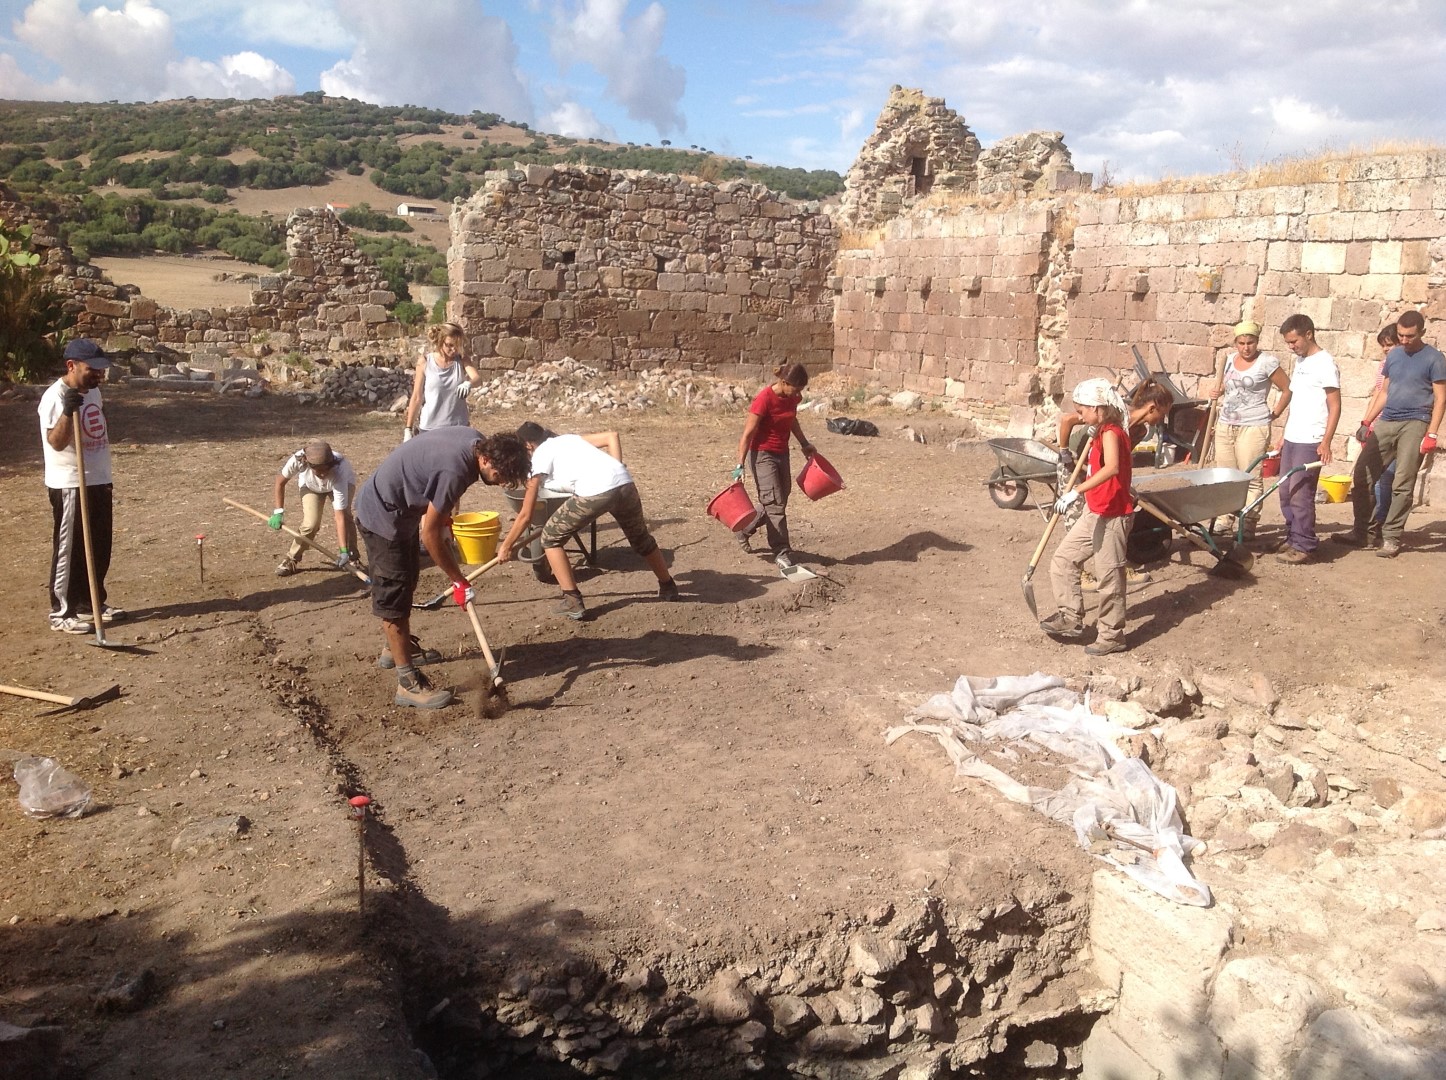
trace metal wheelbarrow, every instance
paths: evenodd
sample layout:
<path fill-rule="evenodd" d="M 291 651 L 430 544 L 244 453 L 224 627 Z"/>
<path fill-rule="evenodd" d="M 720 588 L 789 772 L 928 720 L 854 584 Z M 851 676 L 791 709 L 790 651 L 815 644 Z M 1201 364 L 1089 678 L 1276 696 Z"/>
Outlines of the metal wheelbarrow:
<path fill-rule="evenodd" d="M 1272 494 L 1290 477 L 1300 472 L 1323 467 L 1321 462 L 1312 462 L 1289 469 L 1254 500 L 1247 500 L 1249 486 L 1254 478 L 1252 472 L 1223 468 L 1208 468 L 1160 473 L 1138 479 L 1132 485 L 1132 492 L 1138 504 L 1217 560 L 1213 571 L 1228 576 L 1246 573 L 1253 567 L 1254 557 L 1243 541 L 1246 516 Z M 1235 534 L 1220 545 L 1209 526 L 1215 519 L 1233 514 L 1236 518 Z"/>
<path fill-rule="evenodd" d="M 1044 484 L 1049 490 L 1049 504 L 1056 499 L 1059 454 L 1057 450 L 1036 440 L 1019 438 L 995 438 L 986 442 L 997 458 L 997 467 L 984 482 L 994 503 L 1002 509 L 1019 509 L 1029 500 L 1029 486 L 1031 482 Z M 1042 511 L 1045 504 L 1035 500 L 1034 507 Z"/>

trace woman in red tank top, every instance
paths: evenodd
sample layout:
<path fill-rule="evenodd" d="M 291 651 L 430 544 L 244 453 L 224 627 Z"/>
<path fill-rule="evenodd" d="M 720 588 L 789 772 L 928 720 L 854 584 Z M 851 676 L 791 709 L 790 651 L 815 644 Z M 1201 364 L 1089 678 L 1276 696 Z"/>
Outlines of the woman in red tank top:
<path fill-rule="evenodd" d="M 1105 379 L 1090 379 L 1076 387 L 1073 397 L 1084 421 L 1096 428 L 1087 462 L 1088 474 L 1074 489 L 1061 494 L 1054 511 L 1063 514 L 1083 496 L 1087 508 L 1062 540 L 1051 562 L 1051 582 L 1059 610 L 1039 623 L 1044 631 L 1057 639 L 1076 640 L 1084 636 L 1084 608 L 1081 574 L 1085 563 L 1093 556 L 1098 586 L 1097 639 L 1084 650 L 1091 655 L 1103 655 L 1126 650 L 1125 632 L 1126 597 L 1125 552 L 1133 509 L 1130 444 L 1123 426 L 1125 405 L 1117 390 Z"/>

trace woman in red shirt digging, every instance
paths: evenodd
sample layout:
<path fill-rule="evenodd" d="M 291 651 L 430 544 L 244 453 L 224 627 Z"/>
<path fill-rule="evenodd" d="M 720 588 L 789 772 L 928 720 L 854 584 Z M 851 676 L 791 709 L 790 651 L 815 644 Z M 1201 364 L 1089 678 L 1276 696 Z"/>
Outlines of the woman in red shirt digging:
<path fill-rule="evenodd" d="M 748 551 L 748 537 L 761 525 L 765 526 L 768 547 L 778 567 L 783 571 L 794 565 L 788 531 L 786 508 L 792 482 L 789 461 L 789 436 L 796 437 L 805 455 L 812 455 L 815 449 L 803 433 L 796 416 L 802 390 L 807 386 L 809 377 L 803 365 L 795 364 L 775 368 L 773 382 L 761 390 L 752 401 L 738 449 L 738 464 L 732 474 L 735 481 L 741 478 L 746 465 L 752 473 L 761 508 L 759 520 L 737 534 L 742 545 Z"/>
<path fill-rule="evenodd" d="M 1089 379 L 1077 385 L 1072 396 L 1085 423 L 1094 426 L 1096 433 L 1089 452 L 1087 478 L 1058 498 L 1054 512 L 1062 515 L 1083 495 L 1087 508 L 1059 545 L 1051 563 L 1051 583 L 1059 610 L 1039 623 L 1051 637 L 1070 641 L 1084 636 L 1081 574 L 1084 564 L 1093 556 L 1098 585 L 1097 639 L 1084 650 L 1097 657 L 1126 650 L 1126 547 L 1133 509 L 1130 444 L 1123 426 L 1126 405 L 1117 390 L 1106 379 Z"/>

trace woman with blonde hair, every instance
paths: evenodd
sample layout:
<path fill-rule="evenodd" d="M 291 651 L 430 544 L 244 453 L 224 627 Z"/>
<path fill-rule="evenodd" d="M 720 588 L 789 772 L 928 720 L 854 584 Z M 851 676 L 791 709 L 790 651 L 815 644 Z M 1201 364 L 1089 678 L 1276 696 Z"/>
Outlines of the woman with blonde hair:
<path fill-rule="evenodd" d="M 1256 502 L 1263 489 L 1260 459 L 1269 447 L 1272 422 L 1284 413 L 1291 399 L 1288 376 L 1275 356 L 1259 351 L 1260 324 L 1245 320 L 1234 327 L 1235 350 L 1228 357 L 1215 384 L 1205 390 L 1206 397 L 1221 402 L 1214 438 L 1214 461 L 1219 466 L 1252 473 L 1247 495 L 1247 505 Z M 1260 511 L 1258 503 L 1246 517 L 1243 535 L 1245 540 L 1253 540 Z M 1234 533 L 1235 521 L 1227 517 L 1218 528 Z M 1273 408 L 1268 401 L 1272 386 L 1280 393 Z"/>
<path fill-rule="evenodd" d="M 446 322 L 428 327 L 427 333 L 430 349 L 419 360 L 415 370 L 413 384 L 405 415 L 404 442 L 419 432 L 447 426 L 466 426 L 470 423 L 467 402 L 468 394 L 481 383 L 481 374 L 464 357 L 464 332 L 456 323 Z"/>

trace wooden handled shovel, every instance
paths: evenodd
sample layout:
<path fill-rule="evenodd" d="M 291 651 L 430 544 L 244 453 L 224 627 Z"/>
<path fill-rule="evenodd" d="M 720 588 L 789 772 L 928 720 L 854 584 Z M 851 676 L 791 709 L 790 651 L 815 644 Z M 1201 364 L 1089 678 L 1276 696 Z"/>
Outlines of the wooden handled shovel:
<path fill-rule="evenodd" d="M 1029 562 L 1023 577 L 1022 585 L 1025 601 L 1032 615 L 1037 617 L 1037 606 L 1032 581 L 1037 565 L 1051 537 L 1060 516 L 1057 510 L 1051 512 L 1050 518 Z M 1091 434 L 1082 447 L 1066 486 L 1066 491 L 1072 490 L 1087 458 L 1096 435 Z"/>
<path fill-rule="evenodd" d="M 63 707 L 56 712 L 63 712 L 71 710 L 88 710 L 106 702 L 118 699 L 121 695 L 121 688 L 117 683 L 107 687 L 95 690 L 83 695 L 69 696 L 34 690 L 18 686 L 0 685 L 0 693 L 55 704 Z"/>
<path fill-rule="evenodd" d="M 425 602 L 413 603 L 413 608 L 423 610 L 436 610 L 453 594 L 450 587 Z M 499 558 L 495 558 L 478 566 L 464 576 L 464 580 L 469 584 L 499 564 Z M 524 532 L 514 547 L 519 548 L 529 543 L 543 531 L 543 527 L 537 526 Z"/>
<path fill-rule="evenodd" d="M 504 649 L 494 658 L 482 628 L 473 603 L 469 601 L 465 607 L 484 657 L 488 670 L 484 678 L 478 712 L 494 719 L 508 707 L 504 680 L 500 673 Z"/>
<path fill-rule="evenodd" d="M 283 524 L 280 530 L 306 546 L 310 547 L 329 560 L 335 561 L 337 555 L 301 533 Z M 227 497 L 223 497 L 223 503 L 243 511 L 269 523 L 269 515 L 247 505 Z M 369 587 L 372 583 L 370 577 L 364 571 L 354 564 L 349 563 L 348 568 L 352 574 Z"/>

